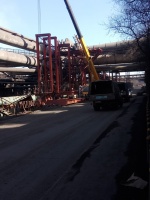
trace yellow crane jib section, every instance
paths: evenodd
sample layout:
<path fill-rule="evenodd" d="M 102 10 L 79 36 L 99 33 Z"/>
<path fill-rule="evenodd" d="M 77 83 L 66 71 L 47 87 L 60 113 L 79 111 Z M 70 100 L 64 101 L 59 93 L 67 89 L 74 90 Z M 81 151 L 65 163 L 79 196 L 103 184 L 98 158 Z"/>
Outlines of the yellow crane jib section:
<path fill-rule="evenodd" d="M 88 49 L 86 46 L 85 42 L 83 37 L 81 37 L 80 40 L 80 42 L 84 51 L 86 58 L 88 62 L 88 69 L 91 77 L 91 81 L 94 81 L 99 80 L 99 77 L 97 73 L 91 57 Z"/>
<path fill-rule="evenodd" d="M 86 59 L 88 63 L 88 69 L 90 74 L 91 80 L 92 81 L 99 80 L 99 77 L 97 73 L 91 57 L 87 47 L 86 46 L 85 42 L 79 28 L 73 13 L 70 5 L 69 4 L 68 0 L 64 0 L 66 6 L 72 21 L 76 31 L 81 44 L 83 50 L 86 57 Z"/>

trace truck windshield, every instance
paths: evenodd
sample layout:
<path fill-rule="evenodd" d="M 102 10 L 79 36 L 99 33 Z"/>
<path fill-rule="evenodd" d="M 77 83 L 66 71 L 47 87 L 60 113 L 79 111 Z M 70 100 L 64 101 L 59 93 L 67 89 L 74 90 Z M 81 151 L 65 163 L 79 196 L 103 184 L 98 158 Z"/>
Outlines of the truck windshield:
<path fill-rule="evenodd" d="M 91 95 L 99 94 L 103 94 L 112 93 L 113 92 L 112 83 L 111 81 L 99 81 L 95 82 L 92 82 L 91 85 Z"/>

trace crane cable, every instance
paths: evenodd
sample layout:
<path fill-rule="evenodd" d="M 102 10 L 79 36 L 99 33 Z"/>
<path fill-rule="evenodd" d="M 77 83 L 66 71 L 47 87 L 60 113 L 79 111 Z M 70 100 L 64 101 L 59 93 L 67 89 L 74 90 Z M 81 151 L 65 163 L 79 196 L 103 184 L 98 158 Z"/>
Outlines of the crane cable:
<path fill-rule="evenodd" d="M 40 35 L 41 31 L 41 9 L 40 0 L 38 0 L 38 32 Z"/>

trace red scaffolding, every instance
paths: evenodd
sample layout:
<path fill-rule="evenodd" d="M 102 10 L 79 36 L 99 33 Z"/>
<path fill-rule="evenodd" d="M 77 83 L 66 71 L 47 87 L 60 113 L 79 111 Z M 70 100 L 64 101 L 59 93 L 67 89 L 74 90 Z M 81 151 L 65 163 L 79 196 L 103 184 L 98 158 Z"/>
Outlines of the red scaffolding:
<path fill-rule="evenodd" d="M 46 96 L 57 99 L 65 96 L 69 98 L 74 96 L 72 95 L 78 95 L 79 90 L 79 86 L 88 84 L 90 80 L 90 77 L 88 69 L 88 64 L 84 54 L 81 48 L 76 48 L 68 43 L 60 43 L 57 41 L 57 37 L 52 37 L 51 34 L 36 34 L 37 61 L 38 67 L 37 65 L 38 77 L 38 94 L 41 96 Z M 91 49 L 90 52 L 93 59 L 97 58 L 97 56 L 101 54 L 101 49 Z"/>

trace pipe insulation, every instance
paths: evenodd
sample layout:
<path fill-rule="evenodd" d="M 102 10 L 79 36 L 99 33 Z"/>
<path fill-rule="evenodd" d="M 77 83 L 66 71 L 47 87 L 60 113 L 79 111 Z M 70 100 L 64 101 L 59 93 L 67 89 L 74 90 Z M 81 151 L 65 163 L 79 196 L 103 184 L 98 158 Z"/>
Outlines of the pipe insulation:
<path fill-rule="evenodd" d="M 1 43 L 12 46 L 23 49 L 31 51 L 36 52 L 36 42 L 33 40 L 27 38 L 23 36 L 13 32 L 9 31 L 7 31 L 7 30 L 0 27 L 0 43 Z M 41 48 L 40 46 L 40 50 L 41 52 Z"/>
<path fill-rule="evenodd" d="M 98 56 L 98 57 L 94 62 L 95 65 L 104 64 L 109 64 L 124 63 L 128 63 L 137 62 L 137 58 L 131 54 L 126 54 L 128 55 L 124 54 L 119 54 L 115 53 L 113 54 L 107 54 Z"/>
<path fill-rule="evenodd" d="M 2 50 L 0 50 L 0 61 L 4 61 L 9 62 L 17 63 L 23 66 L 37 66 L 37 59 L 34 57 L 32 57 L 25 55 L 15 53 Z"/>
<path fill-rule="evenodd" d="M 129 40 L 127 41 L 123 41 L 110 43 L 106 43 L 97 45 L 88 46 L 88 48 L 92 49 L 95 48 L 93 49 L 101 48 L 103 51 L 102 50 L 102 54 L 104 50 L 105 51 L 107 52 L 111 51 L 124 50 L 126 50 L 130 48 L 135 44 L 135 40 Z"/>
<path fill-rule="evenodd" d="M 34 73 L 38 70 L 34 69 L 24 68 L 19 68 L 5 67 L 0 67 L 0 72 L 14 72 L 18 73 L 16 72 L 29 73 Z"/>
<path fill-rule="evenodd" d="M 32 39 L 30 39 L 22 35 L 6 29 L 2 27 L 0 27 L 0 43 L 3 43 L 12 46 L 20 48 L 31 51 L 36 52 L 36 41 Z M 89 49 L 93 49 L 93 48 L 97 49 L 98 48 L 102 48 L 104 52 L 105 51 L 119 50 L 123 50 L 131 47 L 135 42 L 134 40 L 129 40 L 127 41 L 123 41 L 111 43 L 108 43 L 96 45 L 88 46 Z M 38 48 L 40 48 L 40 52 L 42 52 L 42 45 Z"/>
<path fill-rule="evenodd" d="M 127 41 L 123 41 L 111 43 L 102 44 L 90 46 L 87 48 L 93 49 L 102 48 L 102 53 L 94 62 L 95 65 L 108 64 L 124 63 L 131 62 L 129 63 L 135 62 L 137 61 L 135 56 L 132 53 L 131 46 L 134 45 L 135 41 L 133 40 L 129 40 Z M 9 45 L 27 50 L 31 51 L 36 52 L 36 41 L 28 38 L 22 35 L 0 27 L 0 42 Z M 36 58 L 25 55 L 13 53 L 14 52 L 9 52 L 2 50 L 0 50 L 0 60 L 7 62 L 19 63 L 20 65 L 29 66 L 37 66 L 37 62 Z M 40 48 L 41 53 L 43 51 L 42 44 Z M 127 50 L 131 49 L 130 50 L 130 51 Z"/>
<path fill-rule="evenodd" d="M 5 50 L 0 50 L 0 61 L 2 61 L 14 63 L 20 64 L 22 66 L 37 66 L 37 59 L 34 57 L 29 56 L 22 54 L 18 54 L 13 52 L 3 51 Z M 137 62 L 137 58 L 131 55 L 133 54 L 128 55 L 116 54 L 110 55 L 112 54 L 107 54 L 105 55 L 101 55 L 94 61 L 94 65 L 110 64 L 123 63 L 130 63 Z"/>
<path fill-rule="evenodd" d="M 97 71 L 97 72 L 104 71 L 114 71 L 116 70 L 124 72 L 127 71 L 145 71 L 146 65 L 144 62 L 139 62 L 135 63 L 125 63 L 111 64 L 99 65 L 95 65 L 95 67 Z"/>

